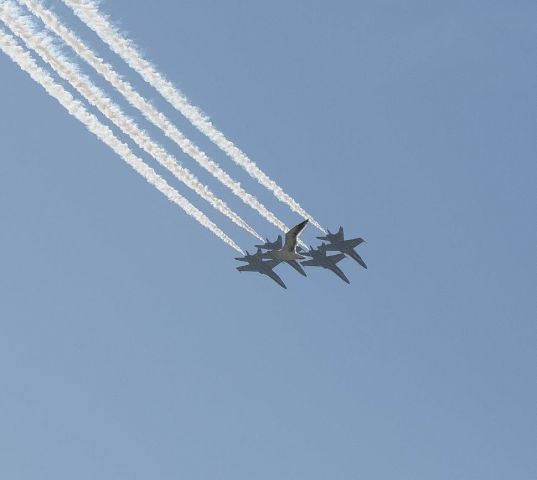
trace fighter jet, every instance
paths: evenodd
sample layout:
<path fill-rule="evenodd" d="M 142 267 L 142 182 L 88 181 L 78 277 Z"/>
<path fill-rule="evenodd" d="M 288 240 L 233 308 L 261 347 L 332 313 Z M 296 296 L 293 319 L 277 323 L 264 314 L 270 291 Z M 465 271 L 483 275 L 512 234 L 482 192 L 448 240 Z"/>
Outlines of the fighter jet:
<path fill-rule="evenodd" d="M 277 239 L 273 242 L 271 242 L 267 237 L 265 244 L 261 245 L 255 245 L 255 247 L 260 248 L 266 250 L 278 250 L 282 248 L 282 236 L 278 235 Z"/>
<path fill-rule="evenodd" d="M 261 274 L 266 275 L 272 279 L 283 288 L 287 288 L 285 284 L 279 276 L 272 270 L 281 262 L 277 260 L 271 260 L 263 261 L 263 255 L 260 249 L 258 249 L 256 254 L 250 255 L 248 251 L 246 251 L 246 256 L 235 258 L 236 260 L 249 263 L 235 268 L 240 272 L 246 271 L 249 272 L 257 272 Z"/>
<path fill-rule="evenodd" d="M 290 229 L 285 236 L 285 242 L 282 248 L 277 250 L 269 250 L 264 255 L 265 258 L 269 258 L 280 261 L 285 261 L 303 259 L 305 258 L 296 252 L 297 238 L 308 222 L 307 219 Z"/>
<path fill-rule="evenodd" d="M 310 245 L 310 250 L 303 253 L 311 258 L 310 260 L 302 261 L 301 264 L 305 266 L 319 266 L 330 270 L 340 277 L 344 281 L 349 284 L 350 282 L 343 272 L 336 264 L 346 257 L 343 253 L 327 256 L 326 251 L 327 245 L 324 243 L 316 249 L 313 249 Z"/>
<path fill-rule="evenodd" d="M 271 251 L 278 250 L 282 249 L 282 238 L 279 234 L 275 242 L 271 242 L 267 239 L 265 244 L 261 245 L 254 245 L 258 248 L 269 251 L 263 254 L 265 258 L 270 258 L 270 256 L 266 254 Z M 307 276 L 304 270 L 300 264 L 295 260 L 284 260 L 284 262 L 288 264 L 296 270 L 303 276 Z M 296 252 L 300 254 L 300 247 L 297 247 Z"/>
<path fill-rule="evenodd" d="M 367 266 L 363 260 L 353 248 L 358 246 L 365 241 L 361 238 L 349 239 L 345 240 L 344 237 L 343 227 L 340 226 L 338 232 L 333 234 L 329 231 L 325 237 L 316 237 L 321 240 L 325 240 L 329 242 L 325 247 L 327 251 L 338 251 L 347 255 L 356 261 L 363 267 L 367 269 Z"/>

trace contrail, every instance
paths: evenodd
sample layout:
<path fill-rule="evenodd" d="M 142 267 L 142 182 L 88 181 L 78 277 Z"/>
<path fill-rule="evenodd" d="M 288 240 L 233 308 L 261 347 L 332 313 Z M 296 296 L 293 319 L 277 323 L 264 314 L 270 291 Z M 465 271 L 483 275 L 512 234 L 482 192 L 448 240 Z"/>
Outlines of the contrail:
<path fill-rule="evenodd" d="M 151 122 L 159 128 L 180 147 L 183 152 L 191 157 L 223 184 L 245 203 L 254 209 L 268 221 L 283 231 L 287 231 L 288 227 L 252 195 L 245 191 L 238 182 L 232 179 L 217 163 L 212 160 L 177 129 L 165 115 L 160 112 L 150 103 L 146 100 L 106 62 L 94 54 L 75 33 L 64 25 L 54 13 L 35 0 L 18 0 L 21 4 L 25 5 L 31 13 L 40 18 L 47 28 L 57 35 L 125 97 L 128 102 L 137 109 Z"/>
<path fill-rule="evenodd" d="M 178 164 L 174 157 L 167 152 L 138 127 L 135 122 L 124 114 L 118 105 L 114 104 L 89 78 L 78 71 L 75 65 L 55 49 L 48 34 L 37 32 L 28 17 L 22 16 L 19 9 L 11 1 L 5 1 L 0 8 L 0 19 L 18 36 L 47 63 L 52 67 L 54 71 L 70 84 L 105 116 L 134 140 L 137 145 L 151 155 L 186 185 L 207 201 L 215 208 L 234 222 L 256 237 L 262 239 L 259 234 L 234 212 L 221 200 L 212 193 L 207 186 L 202 185 L 196 177 L 185 168 Z"/>
<path fill-rule="evenodd" d="M 156 89 L 159 93 L 197 128 L 230 157 L 233 161 L 244 169 L 255 179 L 274 194 L 277 199 L 286 204 L 295 212 L 305 218 L 309 219 L 312 224 L 325 233 L 324 228 L 294 200 L 291 196 L 287 194 L 243 152 L 220 132 L 200 110 L 189 102 L 187 98 L 148 61 L 142 57 L 133 43 L 120 34 L 117 30 L 99 10 L 96 4 L 91 0 L 61 0 L 87 25 L 117 54 L 148 83 Z"/>
<path fill-rule="evenodd" d="M 30 54 L 16 43 L 15 39 L 0 28 L 0 47 L 2 51 L 35 81 L 43 87 L 50 96 L 54 98 L 73 116 L 83 124 L 91 132 L 107 145 L 148 182 L 166 196 L 169 200 L 177 205 L 201 224 L 230 246 L 239 252 L 243 253 L 239 247 L 205 215 L 182 196 L 149 166 L 134 154 L 127 145 L 117 138 L 110 129 L 99 121 L 96 116 L 90 113 L 81 102 L 76 99 L 50 76 L 45 70 L 38 66 Z"/>

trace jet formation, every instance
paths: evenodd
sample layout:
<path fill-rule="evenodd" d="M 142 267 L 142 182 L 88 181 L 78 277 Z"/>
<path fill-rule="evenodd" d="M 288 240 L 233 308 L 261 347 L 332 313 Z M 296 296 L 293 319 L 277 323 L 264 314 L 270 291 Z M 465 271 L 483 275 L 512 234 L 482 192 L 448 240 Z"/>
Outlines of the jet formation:
<path fill-rule="evenodd" d="M 310 247 L 307 251 L 297 246 L 298 237 L 309 221 L 305 220 L 292 228 L 286 233 L 284 242 L 280 234 L 273 243 L 267 238 L 265 243 L 261 245 L 255 245 L 257 252 L 251 256 L 247 250 L 245 256 L 236 258 L 236 260 L 247 263 L 236 268 L 240 272 L 256 272 L 268 276 L 283 288 L 287 288 L 279 275 L 273 271 L 275 267 L 282 263 L 286 263 L 303 276 L 307 276 L 304 267 L 320 267 L 331 271 L 348 284 L 350 282 L 337 263 L 348 256 L 367 269 L 367 265 L 354 249 L 365 241 L 361 238 L 345 239 L 343 227 L 333 234 L 328 230 L 327 236 L 316 237 L 323 242 L 316 248 Z M 331 254 L 327 252 L 340 252 L 335 254 Z"/>

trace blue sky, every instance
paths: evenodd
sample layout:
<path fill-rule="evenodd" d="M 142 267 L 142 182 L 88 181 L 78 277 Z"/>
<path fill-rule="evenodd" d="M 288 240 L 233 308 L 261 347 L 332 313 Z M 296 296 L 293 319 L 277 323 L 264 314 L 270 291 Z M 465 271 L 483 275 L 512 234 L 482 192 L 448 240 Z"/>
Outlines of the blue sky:
<path fill-rule="evenodd" d="M 103 2 L 103 9 L 214 123 L 330 230 L 344 224 L 347 233 L 368 240 L 359 250 L 370 268 L 366 272 L 348 259 L 340 264 L 352 282 L 348 286 L 331 273 L 309 269 L 306 280 L 284 265 L 277 268 L 289 287 L 286 292 L 259 275 L 237 274 L 233 251 L 167 201 L 86 130 L 5 56 L 0 56 L 2 156 L 0 175 L 0 477 L 14 479 L 143 479 L 148 478 L 229 479 L 529 479 L 534 477 L 535 401 L 535 217 L 536 145 L 534 129 L 535 65 L 533 51 L 534 2 L 482 1 L 334 2 L 186 1 L 130 2 Z M 289 225 L 299 219 L 208 142 L 116 57 L 59 2 L 49 1 L 57 13 L 200 146 Z M 137 116 L 143 127 L 183 161 L 266 237 L 277 233 Z M 181 186 L 176 186 L 244 248 L 251 248 L 252 239 Z M 313 244 L 316 231 L 308 226 L 303 239 Z"/>

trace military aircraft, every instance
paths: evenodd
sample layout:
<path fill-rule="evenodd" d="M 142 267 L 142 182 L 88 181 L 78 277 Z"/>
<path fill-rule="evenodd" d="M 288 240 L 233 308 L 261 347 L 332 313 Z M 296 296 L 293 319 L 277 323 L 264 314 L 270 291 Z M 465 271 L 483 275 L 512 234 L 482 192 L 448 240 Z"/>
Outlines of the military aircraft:
<path fill-rule="evenodd" d="M 277 260 L 270 260 L 264 261 L 262 252 L 259 248 L 256 254 L 250 255 L 248 251 L 246 251 L 246 256 L 235 258 L 236 260 L 249 263 L 235 268 L 240 272 L 246 271 L 249 272 L 257 272 L 261 274 L 266 275 L 272 279 L 283 288 L 287 288 L 285 284 L 279 276 L 272 270 L 281 262 Z"/>
<path fill-rule="evenodd" d="M 363 267 L 367 269 L 367 266 L 363 260 L 353 248 L 358 246 L 365 241 L 361 238 L 349 239 L 345 240 L 344 237 L 343 227 L 340 226 L 338 232 L 333 234 L 329 231 L 325 237 L 316 237 L 321 240 L 325 240 L 329 242 L 325 247 L 327 251 L 338 251 L 347 255 L 356 261 Z"/>
<path fill-rule="evenodd" d="M 282 238 L 279 234 L 275 242 L 271 242 L 267 239 L 266 243 L 262 245 L 254 245 L 258 248 L 269 251 L 280 250 L 282 247 Z M 284 262 L 288 264 L 296 270 L 303 276 L 307 276 L 304 270 L 297 260 L 284 260 Z M 266 252 L 263 254 L 265 258 L 271 258 L 266 254 L 269 252 Z M 300 247 L 297 247 L 296 251 L 300 254 Z"/>
<path fill-rule="evenodd" d="M 265 258 L 269 258 L 280 261 L 285 261 L 303 259 L 305 258 L 296 252 L 297 238 L 308 222 L 307 219 L 290 229 L 285 236 L 285 243 L 281 249 L 267 251 L 264 255 Z"/>
<path fill-rule="evenodd" d="M 260 248 L 266 250 L 278 250 L 282 248 L 282 236 L 278 235 L 277 239 L 273 242 L 271 242 L 267 237 L 265 244 L 261 245 L 255 245 L 255 247 Z"/>
<path fill-rule="evenodd" d="M 336 264 L 346 257 L 343 253 L 332 255 L 327 255 L 327 245 L 323 243 L 317 249 L 313 249 L 310 245 L 310 250 L 303 253 L 312 259 L 300 262 L 304 266 L 319 266 L 330 270 L 340 277 L 344 281 L 349 284 L 350 282 L 343 272 Z"/>

